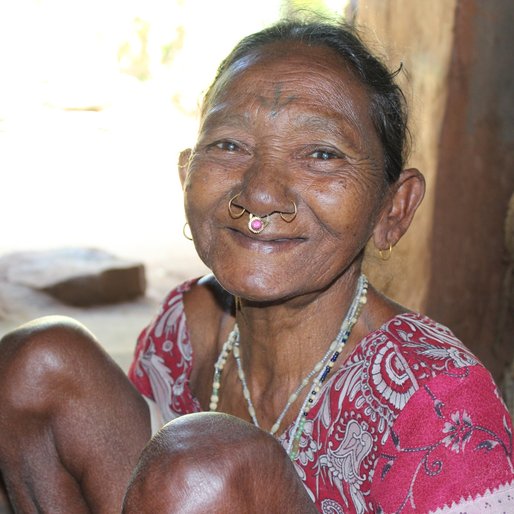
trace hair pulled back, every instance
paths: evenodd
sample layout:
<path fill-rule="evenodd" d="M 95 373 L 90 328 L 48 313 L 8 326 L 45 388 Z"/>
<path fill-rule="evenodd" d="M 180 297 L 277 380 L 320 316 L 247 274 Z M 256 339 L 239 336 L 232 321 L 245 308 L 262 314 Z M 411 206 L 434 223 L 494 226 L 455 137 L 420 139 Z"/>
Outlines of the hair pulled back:
<path fill-rule="evenodd" d="M 353 27 L 343 22 L 338 22 L 291 20 L 283 20 L 263 30 L 250 35 L 242 39 L 222 62 L 218 69 L 214 80 L 204 96 L 203 109 L 212 101 L 217 86 L 228 69 L 247 59 L 256 49 L 269 44 L 280 42 L 300 42 L 310 46 L 324 46 L 335 50 L 367 89 L 370 96 L 370 115 L 384 150 L 384 173 L 388 183 L 394 183 L 398 178 L 404 166 L 408 151 L 407 109 L 404 94 L 394 80 L 401 68 L 392 73 L 383 62 L 371 53 Z"/>

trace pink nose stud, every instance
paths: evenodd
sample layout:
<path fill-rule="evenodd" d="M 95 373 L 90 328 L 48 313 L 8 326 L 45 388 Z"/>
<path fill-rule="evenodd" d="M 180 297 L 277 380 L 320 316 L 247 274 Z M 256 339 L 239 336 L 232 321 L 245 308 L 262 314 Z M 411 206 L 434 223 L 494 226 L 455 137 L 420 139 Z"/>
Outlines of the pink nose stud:
<path fill-rule="evenodd" d="M 256 216 L 252 214 L 249 214 L 249 216 L 248 229 L 253 233 L 257 234 L 261 233 L 268 224 L 269 223 L 268 216 L 266 216 L 263 218 Z"/>

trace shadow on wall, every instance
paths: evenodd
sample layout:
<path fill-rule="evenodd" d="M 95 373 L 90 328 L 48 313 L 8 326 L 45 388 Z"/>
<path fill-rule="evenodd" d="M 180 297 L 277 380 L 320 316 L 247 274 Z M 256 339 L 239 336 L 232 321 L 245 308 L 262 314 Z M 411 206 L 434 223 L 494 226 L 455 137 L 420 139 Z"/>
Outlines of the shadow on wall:
<path fill-rule="evenodd" d="M 501 308 L 498 325 L 498 347 L 510 345 L 510 350 L 512 347 L 512 335 L 514 332 L 514 263 L 514 192 L 510 198 L 508 211 L 505 224 L 505 244 L 507 251 L 508 264 L 503 283 L 502 293 Z M 502 387 L 508 408 L 514 421 L 514 359 L 512 359 L 509 366 L 506 370 Z"/>
<path fill-rule="evenodd" d="M 440 155 L 438 164 L 433 227 L 431 284 L 427 304 L 429 314 L 447 324 L 484 362 L 499 384 L 514 355 L 514 319 L 512 307 L 512 286 L 508 286 L 512 273 L 512 233 L 509 234 L 511 254 L 507 255 L 504 230 L 508 205 L 514 188 L 514 111 L 512 51 L 514 44 L 514 4 L 508 1 L 488 2 L 464 2 L 460 1 L 456 12 L 453 49 L 444 122 L 440 136 Z M 512 219 L 507 223 L 512 231 Z"/>
<path fill-rule="evenodd" d="M 0 514 L 13 514 L 13 512 L 9 505 L 5 491 L 4 485 L 1 476 L 0 477 Z"/>

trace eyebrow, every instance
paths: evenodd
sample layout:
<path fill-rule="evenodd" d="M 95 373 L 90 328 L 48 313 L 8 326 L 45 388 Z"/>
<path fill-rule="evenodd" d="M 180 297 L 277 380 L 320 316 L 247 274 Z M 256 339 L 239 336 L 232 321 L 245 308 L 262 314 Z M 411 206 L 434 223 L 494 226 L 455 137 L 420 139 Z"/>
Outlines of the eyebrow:
<path fill-rule="evenodd" d="M 355 153 L 360 153 L 365 149 L 357 142 L 363 138 L 358 126 L 350 120 L 345 123 L 343 128 L 336 120 L 329 117 L 319 116 L 311 114 L 299 114 L 292 116 L 290 122 L 293 128 L 299 131 L 307 129 L 324 131 L 329 133 L 339 140 L 343 139 L 346 145 Z M 248 113 L 237 113 L 225 111 L 223 104 L 217 104 L 207 112 L 201 125 L 201 131 L 206 130 L 220 126 L 227 128 L 235 128 L 239 129 L 250 130 L 253 126 Z M 346 116 L 340 118 L 346 121 Z"/>
<path fill-rule="evenodd" d="M 248 114 L 244 113 L 236 113 L 225 111 L 223 104 L 218 104 L 209 110 L 202 120 L 201 127 L 202 130 L 211 128 L 217 125 L 222 125 L 228 127 L 243 128 L 248 129 L 252 126 Z"/>
<path fill-rule="evenodd" d="M 354 150 L 358 152 L 364 150 L 358 145 L 359 135 L 362 135 L 358 127 L 351 120 L 347 120 L 346 117 L 340 117 L 346 121 L 343 128 L 334 118 L 312 115 L 298 115 L 291 122 L 294 128 L 299 129 L 310 129 L 326 131 L 338 138 L 342 138 Z"/>

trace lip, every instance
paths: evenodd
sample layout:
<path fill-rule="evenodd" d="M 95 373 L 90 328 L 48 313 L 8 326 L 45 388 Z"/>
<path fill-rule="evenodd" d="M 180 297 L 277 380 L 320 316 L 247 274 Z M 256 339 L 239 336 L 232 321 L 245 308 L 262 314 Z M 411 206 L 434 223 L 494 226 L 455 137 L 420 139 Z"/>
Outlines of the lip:
<path fill-rule="evenodd" d="M 267 254 L 271 253 L 284 251 L 292 249 L 305 242 L 307 238 L 292 236 L 286 236 L 282 234 L 277 234 L 271 233 L 261 234 L 245 233 L 237 229 L 231 227 L 227 227 L 228 232 L 232 239 L 235 240 L 238 245 L 249 250 Z"/>

